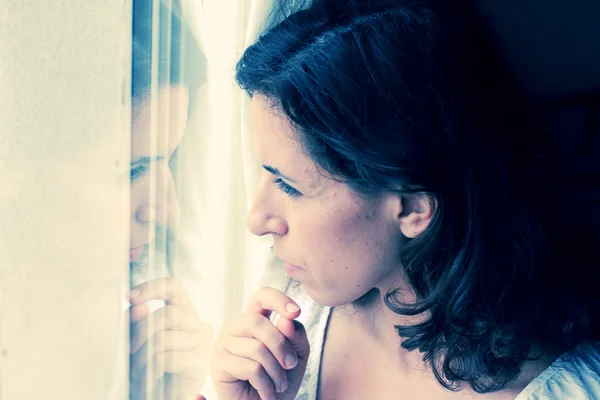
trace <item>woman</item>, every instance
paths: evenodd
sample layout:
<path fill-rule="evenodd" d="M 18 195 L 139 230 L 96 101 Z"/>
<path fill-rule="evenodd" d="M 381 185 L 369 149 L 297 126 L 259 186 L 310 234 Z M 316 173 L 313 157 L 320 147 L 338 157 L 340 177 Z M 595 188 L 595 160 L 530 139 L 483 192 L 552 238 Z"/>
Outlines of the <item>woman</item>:
<path fill-rule="evenodd" d="M 270 287 L 259 290 L 243 318 L 222 332 L 214 350 L 212 376 L 222 399 L 439 399 L 454 398 L 525 399 L 600 398 L 600 354 L 598 321 L 597 260 L 585 258 L 592 239 L 585 233 L 584 219 L 576 214 L 552 164 L 552 158 L 525 112 L 517 89 L 472 9 L 438 2 L 406 1 L 344 1 L 314 1 L 309 8 L 296 12 L 261 36 L 243 55 L 237 67 L 237 82 L 251 95 L 251 117 L 257 153 L 265 171 L 248 218 L 248 227 L 255 235 L 270 235 L 288 276 L 301 284 L 301 289 L 289 287 L 283 293 Z M 268 319 L 273 312 L 281 316 L 274 324 Z M 295 320 L 302 312 L 304 324 Z"/>
<path fill-rule="evenodd" d="M 132 398 L 145 398 L 147 389 L 152 388 L 156 396 L 168 398 L 196 394 L 201 387 L 208 372 L 208 350 L 212 341 L 211 326 L 200 321 L 194 306 L 181 286 L 161 260 L 160 252 L 151 264 L 146 255 L 150 247 L 161 248 L 153 244 L 157 228 L 171 228 L 179 220 L 179 207 L 169 161 L 179 145 L 186 128 L 191 101 L 202 80 L 204 59 L 176 2 L 169 8 L 161 2 L 159 8 L 153 9 L 153 0 L 133 0 L 132 53 L 132 89 L 131 200 L 131 234 L 130 265 L 132 290 L 130 294 L 131 310 L 130 368 Z M 152 75 L 153 58 L 157 59 L 157 80 L 153 84 Z M 156 41 L 153 46 L 153 23 L 159 21 Z M 166 386 L 156 384 L 164 377 Z"/>

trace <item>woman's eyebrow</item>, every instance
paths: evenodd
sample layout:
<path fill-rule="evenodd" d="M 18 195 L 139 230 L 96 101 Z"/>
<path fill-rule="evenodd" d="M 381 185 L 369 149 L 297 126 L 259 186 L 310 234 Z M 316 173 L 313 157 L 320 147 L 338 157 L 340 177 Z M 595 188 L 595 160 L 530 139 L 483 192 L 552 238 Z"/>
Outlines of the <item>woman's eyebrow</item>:
<path fill-rule="evenodd" d="M 152 157 L 144 156 L 145 157 L 140 157 L 135 160 L 131 162 L 131 167 L 137 166 L 140 165 L 148 165 L 152 162 L 154 162 L 159 161 L 165 158 L 164 156 L 156 156 Z"/>
<path fill-rule="evenodd" d="M 263 165 L 263 168 L 274 175 L 284 178 L 289 181 L 295 183 L 295 180 L 281 173 L 277 168 L 267 165 Z"/>

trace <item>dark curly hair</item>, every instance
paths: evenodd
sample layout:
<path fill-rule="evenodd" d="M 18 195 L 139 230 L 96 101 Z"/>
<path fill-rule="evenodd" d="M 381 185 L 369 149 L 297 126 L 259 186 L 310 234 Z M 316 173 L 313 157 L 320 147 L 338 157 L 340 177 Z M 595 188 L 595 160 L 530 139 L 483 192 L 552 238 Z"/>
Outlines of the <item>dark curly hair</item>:
<path fill-rule="evenodd" d="M 591 237 L 584 233 L 585 217 L 576 214 L 554 165 L 554 150 L 529 114 L 515 77 L 503 63 L 494 40 L 474 8 L 465 2 L 317 0 L 271 27 L 242 56 L 237 66 L 237 82 L 252 97 L 256 92 L 271 98 L 295 126 L 305 151 L 316 164 L 360 193 L 367 194 L 385 190 L 409 196 L 425 194 L 436 203 L 436 211 L 427 230 L 402 248 L 402 266 L 418 301 L 412 305 L 399 302 L 395 290 L 385 294 L 386 305 L 397 314 L 414 315 L 426 312 L 429 318 L 415 326 L 395 326 L 405 349 L 422 351 L 441 385 L 451 390 L 459 390 L 465 382 L 479 393 L 501 390 L 516 377 L 536 346 L 554 345 L 566 350 L 586 339 L 598 337 L 598 261 L 585 258 L 585 251 L 592 248 Z"/>

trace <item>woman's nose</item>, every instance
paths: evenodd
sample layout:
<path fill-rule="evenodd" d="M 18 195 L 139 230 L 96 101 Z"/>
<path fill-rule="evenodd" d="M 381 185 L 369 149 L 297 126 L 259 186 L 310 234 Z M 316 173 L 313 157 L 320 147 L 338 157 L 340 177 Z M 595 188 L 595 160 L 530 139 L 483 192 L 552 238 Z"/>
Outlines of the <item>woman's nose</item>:
<path fill-rule="evenodd" d="M 253 234 L 259 236 L 270 234 L 284 235 L 288 232 L 288 227 L 285 219 L 281 216 L 276 215 L 271 206 L 267 202 L 260 188 L 255 197 L 250 211 L 247 217 L 247 229 Z"/>

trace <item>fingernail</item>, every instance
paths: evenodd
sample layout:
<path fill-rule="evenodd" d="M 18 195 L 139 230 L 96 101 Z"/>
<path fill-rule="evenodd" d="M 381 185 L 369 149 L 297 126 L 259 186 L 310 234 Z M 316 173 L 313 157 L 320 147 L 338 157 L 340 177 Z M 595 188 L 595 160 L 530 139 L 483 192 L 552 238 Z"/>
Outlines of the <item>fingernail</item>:
<path fill-rule="evenodd" d="M 291 369 L 295 367 L 297 363 L 297 359 L 295 355 L 291 353 L 290 353 L 286 355 L 284 361 L 286 368 Z"/>
<path fill-rule="evenodd" d="M 288 303 L 286 306 L 286 310 L 289 312 L 295 312 L 299 310 L 300 308 L 296 305 L 292 303 Z"/>
<path fill-rule="evenodd" d="M 284 381 L 279 387 L 277 390 L 278 393 L 282 393 L 286 391 L 288 387 L 287 381 Z"/>

